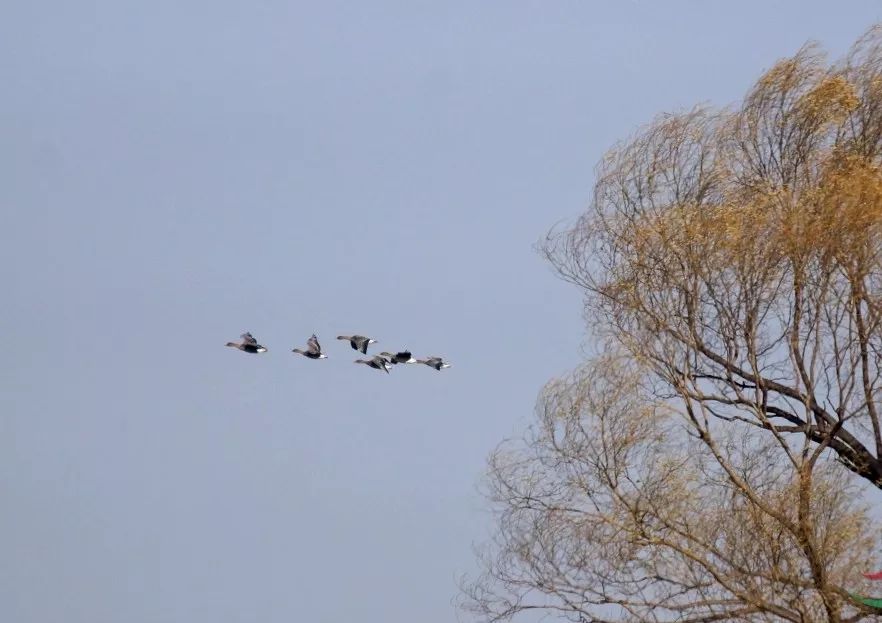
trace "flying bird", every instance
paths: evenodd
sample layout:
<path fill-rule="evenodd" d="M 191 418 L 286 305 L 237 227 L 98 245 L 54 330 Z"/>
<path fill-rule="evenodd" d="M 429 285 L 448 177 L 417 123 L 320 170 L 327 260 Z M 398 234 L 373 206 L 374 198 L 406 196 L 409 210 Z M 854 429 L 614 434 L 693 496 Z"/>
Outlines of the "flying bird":
<path fill-rule="evenodd" d="M 315 334 L 314 334 L 308 339 L 306 351 L 295 347 L 292 352 L 301 354 L 306 357 L 312 359 L 320 359 L 327 358 L 327 355 L 323 354 L 321 350 L 321 347 Z"/>
<path fill-rule="evenodd" d="M 354 363 L 359 363 L 367 365 L 372 368 L 385 371 L 388 374 L 391 367 L 391 364 L 384 358 L 380 356 L 375 356 L 369 360 L 361 359 L 354 360 Z"/>
<path fill-rule="evenodd" d="M 388 359 L 392 364 L 407 363 L 415 363 L 418 361 L 413 358 L 410 351 L 402 351 L 394 354 L 387 352 L 381 352 L 379 355 Z"/>
<path fill-rule="evenodd" d="M 443 362 L 442 357 L 436 357 L 432 356 L 425 359 L 417 359 L 415 363 L 421 363 L 433 368 L 438 371 L 442 369 L 451 367 L 451 364 Z"/>
<path fill-rule="evenodd" d="M 364 336 L 358 335 L 346 336 L 342 335 L 337 337 L 338 340 L 348 340 L 352 348 L 366 354 L 369 345 L 378 342 L 375 340 Z"/>
<path fill-rule="evenodd" d="M 226 347 L 233 347 L 248 353 L 262 353 L 267 352 L 267 348 L 259 344 L 255 338 L 248 332 L 241 334 L 242 342 L 230 342 L 226 343 Z"/>

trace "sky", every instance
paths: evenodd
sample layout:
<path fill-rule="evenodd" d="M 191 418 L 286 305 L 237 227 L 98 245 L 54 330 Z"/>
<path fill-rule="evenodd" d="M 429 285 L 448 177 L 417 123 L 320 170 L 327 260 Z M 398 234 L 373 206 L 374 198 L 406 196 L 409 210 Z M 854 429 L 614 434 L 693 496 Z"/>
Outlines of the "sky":
<path fill-rule="evenodd" d="M 477 570 L 472 548 L 491 534 L 492 518 L 478 491 L 488 455 L 500 441 L 525 430 L 541 386 L 580 363 L 586 340 L 579 292 L 555 278 L 533 247 L 550 227 L 577 217 L 590 200 L 594 166 L 608 148 L 660 112 L 737 101 L 764 69 L 814 38 L 837 57 L 882 14 L 876 2 L 423 1 L 377 2 L 36 0 L 0 5 L 0 276 L 5 343 L 0 363 L 0 621 L 30 623 L 449 622 L 469 619 L 454 609 L 458 577 Z M 423 366 L 400 366 L 388 375 L 352 363 L 357 354 L 334 336 L 358 332 L 376 338 L 380 348 L 443 356 L 454 366 L 440 373 Z M 316 332 L 330 357 L 314 362 L 289 352 Z M 223 346 L 246 330 L 270 350 L 256 357 Z"/>

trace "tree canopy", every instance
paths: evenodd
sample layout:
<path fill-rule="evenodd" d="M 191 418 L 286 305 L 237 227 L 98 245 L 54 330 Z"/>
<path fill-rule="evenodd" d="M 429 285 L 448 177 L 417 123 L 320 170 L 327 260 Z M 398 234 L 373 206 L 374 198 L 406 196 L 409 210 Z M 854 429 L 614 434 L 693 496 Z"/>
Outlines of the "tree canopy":
<path fill-rule="evenodd" d="M 830 64 L 813 44 L 767 70 L 737 106 L 722 110 L 703 108 L 660 117 L 608 152 L 599 166 L 591 208 L 569 229 L 550 233 L 541 248 L 558 273 L 585 292 L 586 317 L 605 354 L 585 363 L 571 378 L 550 382 L 538 402 L 538 423 L 521 443 L 503 445 L 491 460 L 490 493 L 499 513 L 498 539 L 485 550 L 486 575 L 467 585 L 468 605 L 491 622 L 534 609 L 555 611 L 576 621 L 858 621 L 874 612 L 848 597 L 878 560 L 880 541 L 860 497 L 861 487 L 882 488 L 882 427 L 879 402 L 882 378 L 882 29 L 876 27 L 860 38 L 845 59 Z"/>

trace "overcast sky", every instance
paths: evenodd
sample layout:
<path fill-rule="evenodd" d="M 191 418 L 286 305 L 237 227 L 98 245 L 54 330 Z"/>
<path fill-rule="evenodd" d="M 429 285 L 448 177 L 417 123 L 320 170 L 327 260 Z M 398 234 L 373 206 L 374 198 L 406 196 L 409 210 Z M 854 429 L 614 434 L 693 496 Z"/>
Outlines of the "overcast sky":
<path fill-rule="evenodd" d="M 5 344 L 0 354 L 0 620 L 11 623 L 452 622 L 457 575 L 474 571 L 472 544 L 484 540 L 492 524 L 476 491 L 488 454 L 500 440 L 525 428 L 541 385 L 579 363 L 585 338 L 578 291 L 556 280 L 532 248 L 549 226 L 578 215 L 590 198 L 594 165 L 606 149 L 658 113 L 706 102 L 725 104 L 737 100 L 761 71 L 814 37 L 838 57 L 882 12 L 877 2 L 420 1 L 376 2 L 29 0 L 0 6 L 0 270 Z M 333 337 L 352 331 L 376 337 L 381 347 L 445 356 L 454 366 L 440 373 L 419 365 L 385 374 L 351 363 L 357 354 Z M 223 347 L 247 329 L 270 349 L 258 357 Z M 316 331 L 330 358 L 314 362 L 289 352 Z"/>

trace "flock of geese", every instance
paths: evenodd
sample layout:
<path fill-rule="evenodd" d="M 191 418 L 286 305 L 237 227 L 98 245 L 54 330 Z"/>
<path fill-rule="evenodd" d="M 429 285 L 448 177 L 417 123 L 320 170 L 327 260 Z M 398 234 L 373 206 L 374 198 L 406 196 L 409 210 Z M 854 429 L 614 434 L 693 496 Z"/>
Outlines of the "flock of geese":
<path fill-rule="evenodd" d="M 451 364 L 444 362 L 441 357 L 431 356 L 424 359 L 415 359 L 410 351 L 405 350 L 396 353 L 382 352 L 369 359 L 356 359 L 353 363 L 360 363 L 377 370 L 384 371 L 388 374 L 393 365 L 420 363 L 439 371 L 445 368 L 449 368 Z M 257 342 L 250 332 L 242 333 L 240 342 L 228 342 L 225 346 L 236 348 L 244 352 L 254 354 L 265 353 L 268 349 Z M 328 356 L 324 354 L 315 333 L 307 340 L 306 349 L 294 348 L 292 352 L 300 354 L 310 359 L 324 359 Z M 361 335 L 339 335 L 336 339 L 348 341 L 352 348 L 366 355 L 370 345 L 378 342 L 377 340 Z"/>

